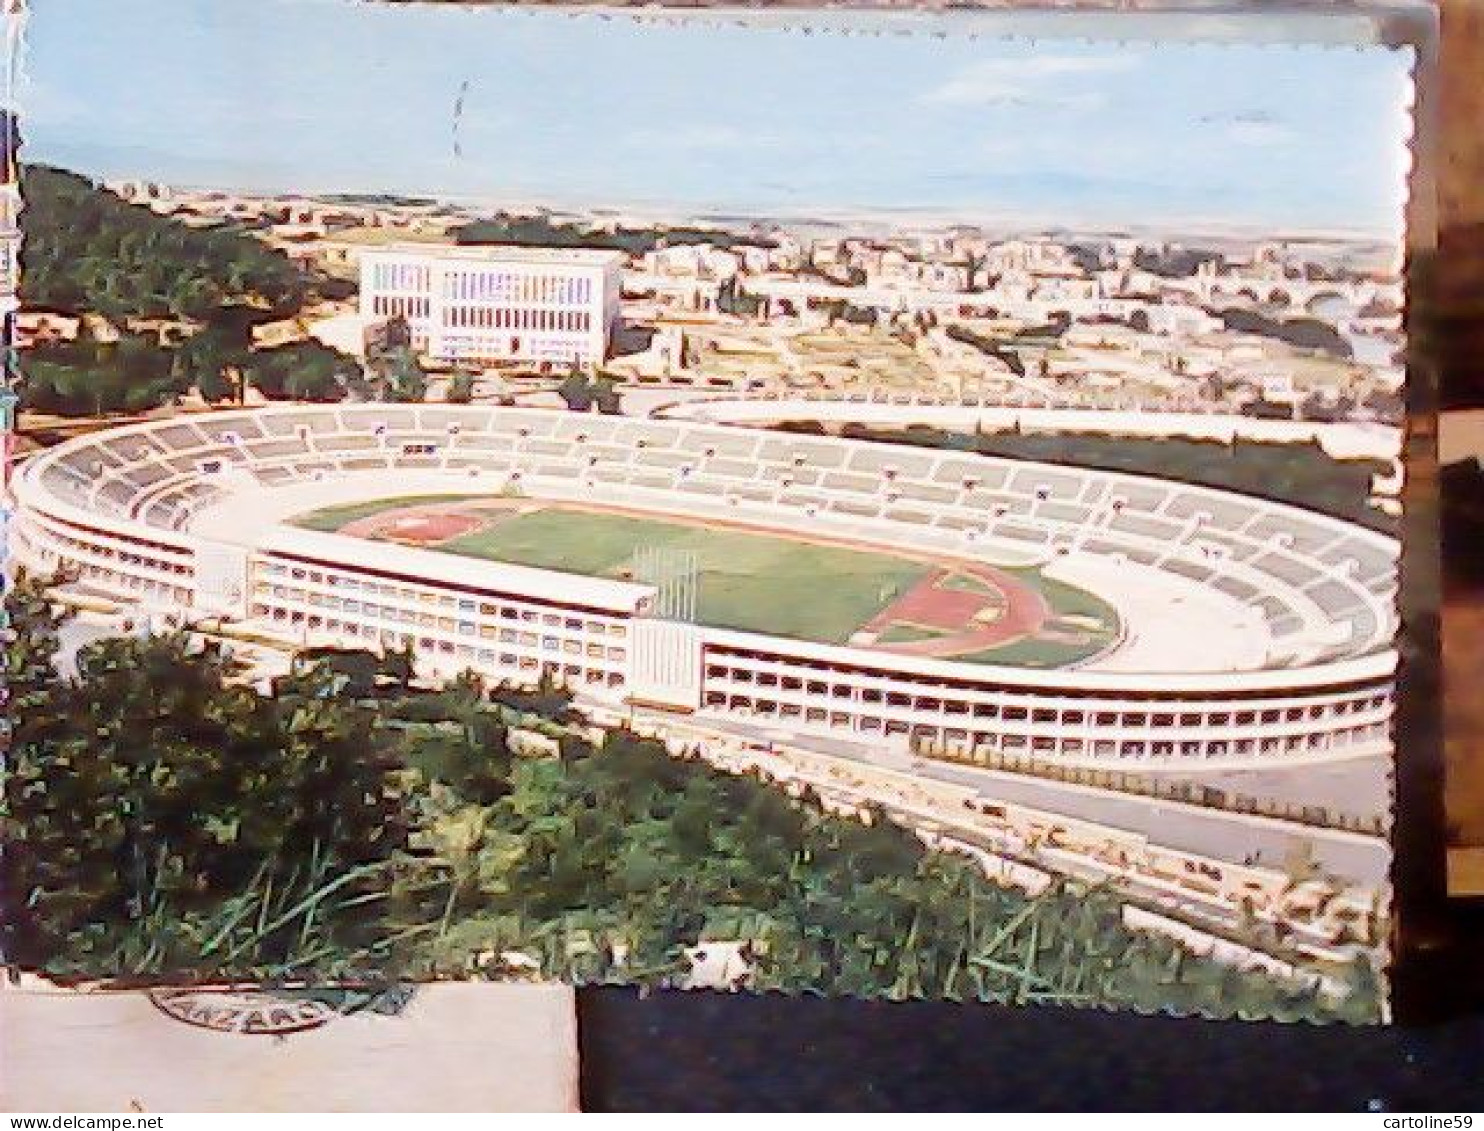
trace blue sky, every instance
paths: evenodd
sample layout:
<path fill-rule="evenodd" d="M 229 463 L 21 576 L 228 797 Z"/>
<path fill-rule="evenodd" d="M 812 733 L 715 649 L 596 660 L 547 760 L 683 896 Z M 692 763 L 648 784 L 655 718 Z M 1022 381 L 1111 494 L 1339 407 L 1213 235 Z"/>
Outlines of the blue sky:
<path fill-rule="evenodd" d="M 1377 48 L 1116 44 L 959 37 L 811 35 L 743 27 L 660 26 L 587 15 L 356 4 L 331 0 L 45 0 L 29 18 L 22 90 L 25 156 L 94 174 L 243 189 L 392 191 L 578 206 L 645 205 L 681 211 L 793 216 L 840 210 L 914 209 L 972 220 L 1009 216 L 1050 223 L 1128 225 L 1226 222 L 1289 229 L 1318 226 L 1393 235 L 1400 229 L 1409 55 Z M 455 154 L 454 105 L 465 92 Z"/>

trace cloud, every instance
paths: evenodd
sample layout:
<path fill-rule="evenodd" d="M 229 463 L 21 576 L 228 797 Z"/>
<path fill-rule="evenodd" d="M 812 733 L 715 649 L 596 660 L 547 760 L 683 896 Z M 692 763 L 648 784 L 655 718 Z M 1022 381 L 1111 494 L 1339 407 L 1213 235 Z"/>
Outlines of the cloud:
<path fill-rule="evenodd" d="M 1203 116 L 1199 119 L 1202 124 L 1217 124 L 1230 123 L 1267 125 L 1276 123 L 1278 119 L 1275 115 L 1268 111 L 1260 109 L 1249 109 L 1224 113 L 1208 114 Z"/>
<path fill-rule="evenodd" d="M 1206 114 L 1199 119 L 1199 124 L 1208 127 L 1216 127 L 1224 140 L 1231 144 L 1260 148 L 1285 145 L 1296 138 L 1296 132 L 1275 115 L 1265 110 L 1254 109 L 1218 114 Z"/>
<path fill-rule="evenodd" d="M 1106 91 L 1066 91 L 1066 81 L 1091 76 L 1102 76 L 1126 72 L 1136 68 L 1140 62 L 1139 56 L 1121 54 L 1080 56 L 1042 55 L 1019 59 L 988 60 L 964 69 L 923 95 L 920 101 L 926 104 L 946 106 L 1036 106 L 1076 110 L 1097 109 L 1107 103 Z"/>
<path fill-rule="evenodd" d="M 1234 144 L 1255 147 L 1268 147 L 1284 145 L 1293 140 L 1296 136 L 1293 130 L 1281 124 L 1273 122 L 1232 122 L 1225 131 L 1226 140 Z"/>

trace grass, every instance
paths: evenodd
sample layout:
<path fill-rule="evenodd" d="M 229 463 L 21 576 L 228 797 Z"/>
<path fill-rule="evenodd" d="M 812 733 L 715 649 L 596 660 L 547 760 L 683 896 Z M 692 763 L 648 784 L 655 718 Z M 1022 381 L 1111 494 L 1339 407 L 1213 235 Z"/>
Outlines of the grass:
<path fill-rule="evenodd" d="M 1087 591 L 1047 577 L 1036 570 L 1012 569 L 1007 571 L 1023 584 L 1039 592 L 1057 616 L 1080 616 L 1094 618 L 1102 624 L 1110 637 L 1116 632 L 1119 621 L 1115 609 L 1102 599 Z"/>
<path fill-rule="evenodd" d="M 928 564 L 892 553 L 813 544 L 770 533 L 706 527 L 686 521 L 554 508 L 502 513 L 490 527 L 455 537 L 430 550 L 586 576 L 630 578 L 634 552 L 644 546 L 694 552 L 699 572 L 698 621 L 710 626 L 839 645 L 927 573 Z M 961 661 L 1048 669 L 1086 658 L 1111 643 L 1119 622 L 1111 606 L 1089 593 L 1044 577 L 1034 570 L 1013 570 L 1014 578 L 1042 593 L 1059 615 L 1091 616 L 1107 627 L 1100 632 L 1082 630 L 1085 643 L 1022 638 L 997 648 L 955 657 Z M 464 494 L 408 496 L 322 509 L 294 519 L 294 525 L 332 533 L 357 520 L 408 506 L 471 501 L 481 497 Z M 881 635 L 883 644 L 929 639 L 941 633 L 898 624 Z M 963 576 L 950 582 L 948 587 L 982 591 L 982 583 Z"/>
<path fill-rule="evenodd" d="M 954 573 L 939 583 L 939 587 L 946 590 L 977 593 L 982 594 L 996 592 L 995 588 L 978 576 L 964 573 Z"/>
<path fill-rule="evenodd" d="M 354 522 L 393 510 L 414 506 L 467 501 L 476 497 L 465 494 L 436 494 L 396 497 L 324 508 L 291 519 L 293 525 L 315 531 L 333 533 Z"/>
<path fill-rule="evenodd" d="M 1056 669 L 1086 659 L 1101 649 L 1102 643 L 1093 646 L 1025 637 L 993 649 L 955 656 L 955 661 L 1037 669 Z"/>

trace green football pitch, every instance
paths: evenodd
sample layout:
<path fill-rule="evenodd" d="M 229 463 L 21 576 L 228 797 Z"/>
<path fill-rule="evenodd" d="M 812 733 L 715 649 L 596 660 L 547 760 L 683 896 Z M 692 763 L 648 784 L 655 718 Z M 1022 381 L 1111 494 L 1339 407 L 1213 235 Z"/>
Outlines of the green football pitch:
<path fill-rule="evenodd" d="M 928 564 L 895 555 L 808 543 L 765 533 L 708 527 L 686 522 L 551 507 L 515 513 L 494 512 L 486 528 L 427 547 L 440 552 L 589 576 L 623 578 L 631 572 L 636 549 L 654 547 L 694 552 L 698 571 L 698 619 L 706 625 L 832 643 L 845 643 L 853 632 L 928 572 Z M 453 500 L 429 498 L 394 500 L 321 510 L 293 519 L 295 525 L 322 531 L 335 531 L 354 521 L 403 506 Z"/>

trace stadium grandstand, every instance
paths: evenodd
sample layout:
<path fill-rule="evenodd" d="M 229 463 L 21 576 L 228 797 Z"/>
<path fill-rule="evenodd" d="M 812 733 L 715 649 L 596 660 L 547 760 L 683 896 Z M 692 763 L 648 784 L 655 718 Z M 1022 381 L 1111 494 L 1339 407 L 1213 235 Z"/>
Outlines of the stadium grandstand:
<path fill-rule="evenodd" d="M 874 742 L 1104 766 L 1223 769 L 1376 755 L 1390 749 L 1398 545 L 1389 537 L 1307 510 L 1186 484 L 1079 468 L 698 423 L 514 408 L 372 404 L 283 406 L 181 417 L 88 434 L 28 459 L 15 473 L 14 555 L 29 569 L 67 572 L 74 587 L 178 624 L 209 621 L 285 642 L 373 648 L 412 646 L 430 676 L 473 669 L 493 680 L 559 679 L 583 696 Z M 707 577 L 684 617 L 643 571 L 562 568 L 559 559 L 501 560 L 498 539 L 489 553 L 455 552 L 457 536 L 501 509 L 660 520 L 932 567 L 944 581 L 930 610 L 964 605 L 964 591 L 944 596 L 958 577 L 1021 579 L 1113 611 L 1105 635 L 1064 663 L 968 655 L 891 635 L 891 610 L 928 592 L 914 574 L 883 598 L 875 619 L 841 635 L 780 631 L 708 617 Z M 382 511 L 414 520 L 460 521 L 434 537 L 358 537 L 351 525 L 304 522 L 339 509 L 373 522 Z M 1050 637 L 1073 637 L 1090 618 L 1052 611 Z M 821 593 L 834 585 L 828 572 L 813 580 Z"/>

